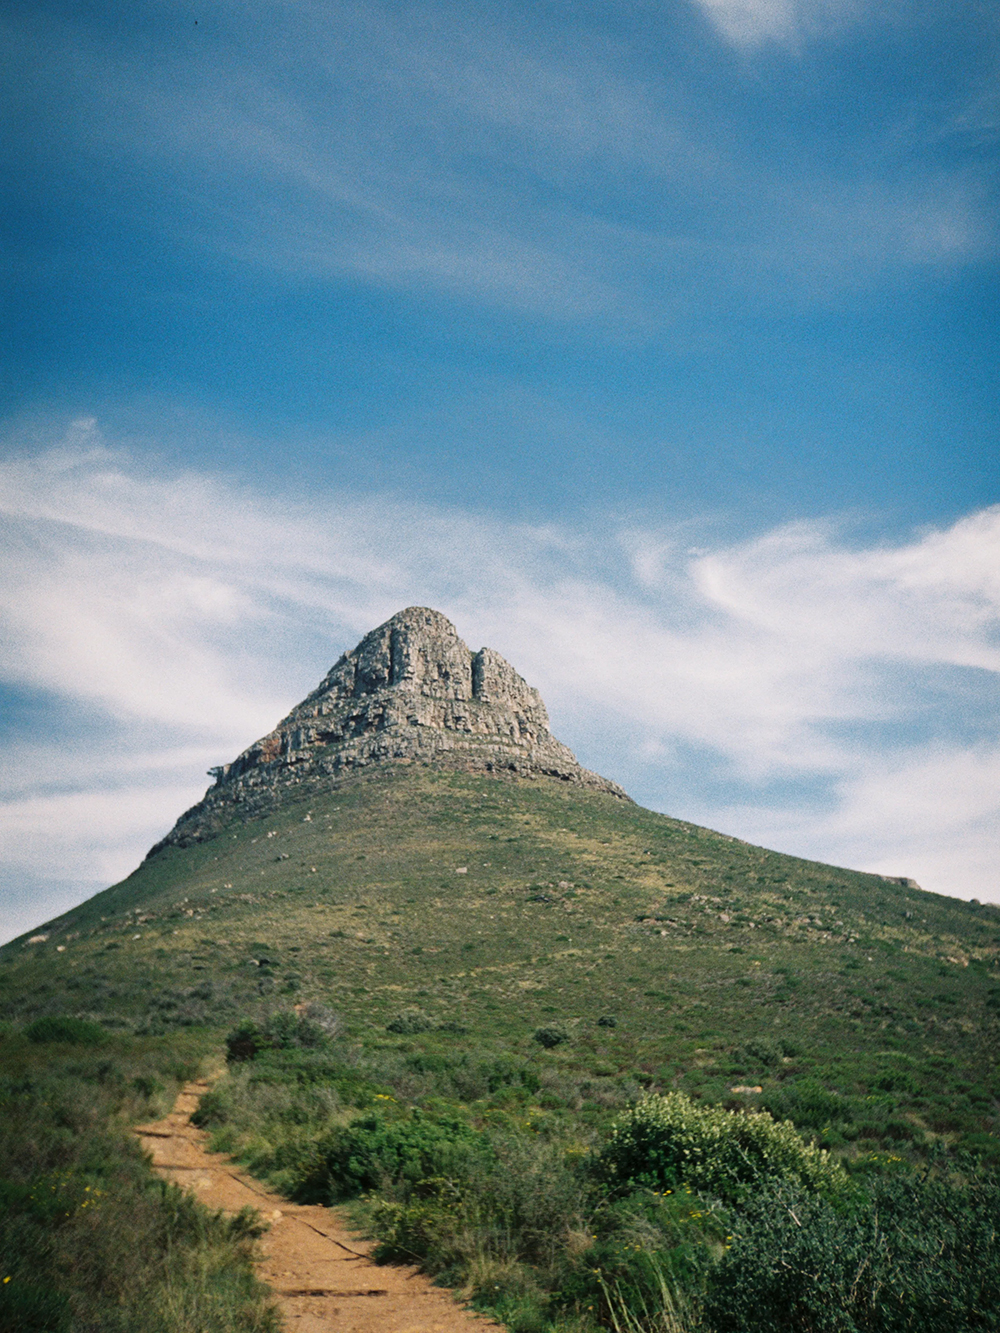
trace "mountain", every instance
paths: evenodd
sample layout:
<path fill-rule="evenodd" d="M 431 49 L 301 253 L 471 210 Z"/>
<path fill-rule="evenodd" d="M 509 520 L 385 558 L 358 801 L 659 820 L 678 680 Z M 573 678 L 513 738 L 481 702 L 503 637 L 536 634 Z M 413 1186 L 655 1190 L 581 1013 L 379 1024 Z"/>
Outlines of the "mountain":
<path fill-rule="evenodd" d="M 150 855 L 169 845 L 186 846 L 217 834 L 233 816 L 263 815 L 292 797 L 328 791 L 346 776 L 375 764 L 419 764 L 444 769 L 552 778 L 627 799 L 621 787 L 581 767 L 569 749 L 552 736 L 542 699 L 498 653 L 486 647 L 472 653 L 443 614 L 420 606 L 403 610 L 364 637 L 354 650 L 343 655 L 315 690 L 269 733 L 231 762 L 211 771 L 217 782 L 202 801 L 185 815 Z"/>
<path fill-rule="evenodd" d="M 487 1049 L 545 1062 L 594 1088 L 610 1081 L 683 1088 L 711 1100 L 768 1105 L 831 1141 L 900 1141 L 944 1134 L 973 1144 L 996 1128 L 1000 911 L 924 892 L 913 883 L 788 857 L 639 807 L 613 783 L 589 772 L 551 734 L 542 700 L 495 651 L 470 652 L 443 615 L 410 607 L 367 635 L 271 733 L 215 773 L 215 783 L 127 879 L 0 951 L 0 1015 L 18 1021 L 47 1012 L 86 1015 L 108 1025 L 154 1033 L 197 1024 L 225 1030 L 240 1016 L 315 999 L 339 1011 L 357 1042 L 455 1062 Z M 540 1027 L 559 1030 L 559 1045 L 543 1051 L 533 1037 Z"/>

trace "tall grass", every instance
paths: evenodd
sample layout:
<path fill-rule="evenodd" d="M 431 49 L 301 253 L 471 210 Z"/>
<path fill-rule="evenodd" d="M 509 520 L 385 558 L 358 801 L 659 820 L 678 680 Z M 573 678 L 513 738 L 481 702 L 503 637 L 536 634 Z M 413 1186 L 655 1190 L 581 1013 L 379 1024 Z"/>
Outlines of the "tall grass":
<path fill-rule="evenodd" d="M 617 1280 L 608 1283 L 602 1274 L 598 1273 L 598 1281 L 604 1296 L 607 1314 L 615 1333 L 692 1333 L 702 1325 L 689 1297 L 684 1294 L 672 1280 L 663 1263 L 653 1256 L 649 1262 L 654 1281 L 654 1288 L 650 1293 L 626 1294 Z"/>
<path fill-rule="evenodd" d="M 152 1175 L 129 1124 L 161 1115 L 172 1104 L 178 1084 L 196 1072 L 203 1049 L 195 1038 L 141 1039 L 109 1035 L 90 1023 L 60 1027 L 51 1023 L 28 1035 L 7 1029 L 0 1038 L 0 1329 L 5 1333 L 270 1333 L 278 1327 L 266 1288 L 254 1279 L 252 1249 L 261 1228 L 249 1212 L 230 1218 L 216 1214 Z"/>

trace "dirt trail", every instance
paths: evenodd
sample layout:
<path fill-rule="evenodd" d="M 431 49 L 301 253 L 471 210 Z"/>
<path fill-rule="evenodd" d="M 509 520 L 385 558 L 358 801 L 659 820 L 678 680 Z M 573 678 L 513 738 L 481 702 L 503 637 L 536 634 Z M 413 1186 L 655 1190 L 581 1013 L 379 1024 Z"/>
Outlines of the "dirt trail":
<path fill-rule="evenodd" d="M 190 1117 L 209 1083 L 196 1082 L 185 1085 L 171 1114 L 158 1123 L 136 1127 L 136 1133 L 152 1157 L 157 1174 L 190 1190 L 210 1208 L 235 1212 L 248 1205 L 257 1209 L 270 1228 L 260 1242 L 258 1276 L 274 1290 L 288 1333 L 478 1333 L 501 1327 L 459 1306 L 451 1296 L 413 1268 L 394 1265 L 377 1266 L 369 1257 L 373 1244 L 355 1238 L 337 1211 L 318 1206 L 293 1204 L 272 1193 L 239 1169 L 227 1156 L 206 1151 L 206 1134 L 190 1123 Z"/>

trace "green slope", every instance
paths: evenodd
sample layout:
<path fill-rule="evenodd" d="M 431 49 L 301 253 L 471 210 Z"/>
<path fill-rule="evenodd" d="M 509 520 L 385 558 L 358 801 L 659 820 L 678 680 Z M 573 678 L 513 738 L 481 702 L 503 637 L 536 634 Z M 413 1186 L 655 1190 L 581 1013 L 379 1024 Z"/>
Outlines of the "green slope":
<path fill-rule="evenodd" d="M 118 884 L 42 930 L 44 942 L 15 941 L 0 952 L 0 1016 L 18 1020 L 53 1012 L 91 1015 L 108 1025 L 155 1033 L 186 1025 L 231 1026 L 236 1016 L 319 999 L 343 1015 L 353 1037 L 369 1044 L 433 1050 L 444 1060 L 490 1045 L 553 1064 L 576 1077 L 682 1088 L 717 1102 L 765 1104 L 833 1144 L 952 1138 L 990 1152 L 998 1084 L 1000 911 L 934 895 L 905 884 L 779 854 L 614 799 L 547 780 L 511 780 L 403 766 L 378 769 L 263 819 L 234 822 L 211 841 L 185 849 L 167 848 Z M 411 1007 L 421 1010 L 436 1029 L 410 1039 L 386 1033 L 387 1022 Z M 563 1027 L 569 1039 L 547 1053 L 532 1038 L 541 1026 Z"/>

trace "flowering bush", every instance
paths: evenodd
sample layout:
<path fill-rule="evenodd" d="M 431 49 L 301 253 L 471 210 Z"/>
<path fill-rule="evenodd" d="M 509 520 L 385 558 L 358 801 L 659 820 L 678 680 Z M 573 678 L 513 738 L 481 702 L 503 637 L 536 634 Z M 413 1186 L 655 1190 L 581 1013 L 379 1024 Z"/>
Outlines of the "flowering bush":
<path fill-rule="evenodd" d="M 682 1093 L 646 1096 L 614 1121 L 607 1143 L 597 1161 L 598 1174 L 609 1184 L 623 1187 L 674 1188 L 683 1184 L 731 1203 L 742 1199 L 754 1185 L 771 1178 L 791 1180 L 811 1191 L 834 1192 L 846 1186 L 846 1174 L 827 1152 L 805 1142 L 789 1121 L 777 1122 L 768 1113 L 731 1112 L 717 1106 L 701 1106 Z"/>

